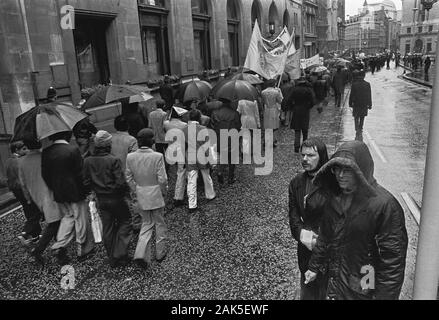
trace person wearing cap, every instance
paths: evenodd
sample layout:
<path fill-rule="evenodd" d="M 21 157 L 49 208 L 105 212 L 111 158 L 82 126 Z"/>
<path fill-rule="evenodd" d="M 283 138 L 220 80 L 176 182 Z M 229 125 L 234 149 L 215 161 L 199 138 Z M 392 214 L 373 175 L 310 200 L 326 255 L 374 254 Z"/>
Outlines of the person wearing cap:
<path fill-rule="evenodd" d="M 356 140 L 363 141 L 363 129 L 365 117 L 368 115 L 368 110 L 372 110 L 372 96 L 370 83 L 364 80 L 366 74 L 362 71 L 355 71 L 353 75 L 353 81 L 349 100 L 349 104 L 350 108 L 352 108 L 355 125 L 356 135 Z"/>
<path fill-rule="evenodd" d="M 95 149 L 93 154 L 84 160 L 84 186 L 87 194 L 90 195 L 93 191 L 96 196 L 103 227 L 103 240 L 106 251 L 109 258 L 109 262 L 112 267 L 127 265 L 128 261 L 128 246 L 132 237 L 131 219 L 128 205 L 124 197 L 129 196 L 129 188 L 124 175 L 122 163 L 119 158 L 111 154 L 112 144 L 112 135 L 105 131 L 98 131 L 94 138 Z"/>
<path fill-rule="evenodd" d="M 48 103 L 53 102 L 55 102 L 57 99 L 57 93 L 56 89 L 53 86 L 49 87 L 49 88 L 47 92 L 47 101 Z"/>
<path fill-rule="evenodd" d="M 350 141 L 341 145 L 332 157 L 317 173 L 313 182 L 319 189 L 306 198 L 306 207 L 310 210 L 323 210 L 320 232 L 305 274 L 305 285 L 312 282 L 320 275 L 328 279 L 319 283 L 328 300 L 395 300 L 399 298 L 404 279 L 408 241 L 404 211 L 396 198 L 387 190 L 378 184 L 374 176 L 374 162 L 367 145 L 360 141 Z"/>
<path fill-rule="evenodd" d="M 168 183 L 163 154 L 153 151 L 154 139 L 154 132 L 149 129 L 142 129 L 138 134 L 138 144 L 140 149 L 135 152 L 128 155 L 125 174 L 127 182 L 131 188 L 136 194 L 143 223 L 141 228 L 137 245 L 135 252 L 134 259 L 140 266 L 146 267 L 152 263 L 152 256 L 151 241 L 154 229 L 156 235 L 155 239 L 156 257 L 157 261 L 161 261 L 167 256 L 167 226 L 164 218 L 165 210 L 165 198 L 167 191 Z"/>
<path fill-rule="evenodd" d="M 174 205 L 177 207 L 184 205 L 184 198 L 186 187 L 186 181 L 187 174 L 186 167 L 184 163 L 177 163 L 177 178 L 175 186 L 174 201 Z M 178 130 L 183 133 L 185 129 L 189 125 L 181 120 L 181 115 L 188 113 L 188 111 L 182 108 L 177 107 L 173 107 L 170 115 L 171 119 L 164 121 L 164 126 L 166 133 L 170 132 L 172 130 Z M 185 146 L 183 145 L 177 145 L 173 143 L 175 142 L 170 140 L 166 142 L 168 142 L 170 146 L 169 148 L 176 148 L 175 152 L 183 151 Z"/>

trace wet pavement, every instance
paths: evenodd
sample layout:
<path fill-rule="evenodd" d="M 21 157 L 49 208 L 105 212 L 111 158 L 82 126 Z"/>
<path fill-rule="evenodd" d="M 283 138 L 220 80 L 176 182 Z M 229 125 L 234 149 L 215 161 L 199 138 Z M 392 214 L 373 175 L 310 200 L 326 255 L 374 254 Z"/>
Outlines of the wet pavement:
<path fill-rule="evenodd" d="M 300 159 L 294 152 L 294 134 L 290 129 L 282 128 L 279 147 L 275 149 L 274 168 L 272 175 L 256 177 L 252 166 L 238 166 L 238 183 L 231 186 L 219 186 L 214 178 L 217 199 L 209 203 L 201 199 L 199 206 L 202 210 L 191 216 L 185 208 L 174 208 L 167 206 L 166 219 L 169 229 L 170 251 L 167 258 L 161 263 L 156 262 L 146 271 L 139 269 L 132 264 L 125 268 L 110 269 L 103 246 L 99 243 L 96 255 L 86 262 L 78 263 L 74 257 L 71 263 L 75 271 L 75 290 L 65 290 L 61 288 L 61 268 L 47 252 L 44 256 L 48 262 L 44 268 L 34 265 L 16 237 L 25 221 L 20 210 L 0 220 L 0 299 L 142 299 L 146 300 L 239 299 L 293 300 L 298 298 L 300 276 L 297 265 L 296 244 L 291 235 L 288 220 L 288 186 L 292 177 L 301 170 Z M 428 120 L 430 91 L 397 78 L 398 72 L 384 70 L 370 78 L 374 92 L 374 109 L 366 120 L 365 127 L 371 139 L 365 141 L 373 148 L 371 141 L 379 147 L 386 163 L 372 150 L 375 161 L 377 180 L 394 193 L 402 203 L 400 192 L 410 192 L 420 202 Z M 354 138 L 353 121 L 346 106 L 342 109 L 336 109 L 332 101 L 322 114 L 312 111 L 310 135 L 320 137 L 328 144 L 330 155 L 341 142 Z M 416 224 L 405 206 L 410 242 L 408 263 L 402 299 L 411 299 L 417 229 Z M 170 180 L 170 191 L 166 200 L 171 204 L 172 192 L 175 181 L 175 169 L 171 169 Z M 130 246 L 132 256 L 138 237 L 134 237 Z M 73 256 L 73 244 L 68 251 Z"/>
<path fill-rule="evenodd" d="M 373 99 L 373 107 L 365 121 L 364 130 L 364 140 L 371 150 L 375 163 L 375 176 L 380 184 L 384 186 L 396 196 L 406 212 L 406 222 L 410 242 L 407 263 L 407 275 L 402 298 L 410 298 L 412 289 L 418 230 L 418 226 L 402 197 L 402 193 L 407 193 L 412 196 L 418 205 L 422 205 L 422 196 L 429 125 L 431 97 L 431 89 L 398 78 L 402 71 L 393 69 L 389 70 L 385 69 L 373 75 L 368 73 L 365 80 L 371 83 Z M 355 139 L 355 129 L 351 110 L 346 104 L 343 119 L 343 140 Z"/>
<path fill-rule="evenodd" d="M 436 71 L 435 73 L 436 65 L 434 64 L 433 63 L 428 73 L 425 73 L 425 71 L 423 68 L 419 68 L 415 71 L 410 71 L 406 72 L 406 76 L 415 80 L 419 80 L 422 84 L 423 81 L 424 83 L 430 86 L 433 86 L 436 76 Z"/>
<path fill-rule="evenodd" d="M 294 132 L 283 127 L 279 147 L 275 149 L 274 168 L 272 175 L 256 177 L 252 166 L 238 166 L 238 181 L 235 185 L 220 187 L 214 178 L 215 186 L 218 195 L 215 201 L 208 203 L 203 199 L 199 205 L 201 211 L 191 216 L 184 207 L 174 209 L 168 205 L 165 218 L 169 228 L 170 252 L 162 263 L 154 262 L 151 268 L 146 271 L 139 269 L 132 264 L 125 268 L 110 269 L 103 246 L 99 243 L 96 255 L 86 262 L 80 263 L 74 257 L 71 263 L 75 272 L 75 290 L 65 290 L 61 288 L 61 268 L 49 253 L 45 253 L 46 265 L 43 269 L 34 265 L 16 237 L 25 221 L 22 212 L 17 212 L 0 220 L 0 299 L 143 299 L 147 300 L 236 299 L 292 300 L 298 298 L 299 278 L 296 253 L 296 244 L 291 235 L 288 219 L 288 186 L 293 176 L 301 170 L 299 155 L 294 153 Z M 341 125 L 340 111 L 331 106 L 320 115 L 313 109 L 312 116 L 311 135 L 322 137 L 332 151 L 339 138 L 336 133 Z M 170 192 L 167 199 L 170 204 L 175 180 L 175 169 L 171 169 Z M 134 237 L 130 246 L 132 256 L 138 237 Z M 73 256 L 73 243 L 69 249 L 69 255 Z"/>

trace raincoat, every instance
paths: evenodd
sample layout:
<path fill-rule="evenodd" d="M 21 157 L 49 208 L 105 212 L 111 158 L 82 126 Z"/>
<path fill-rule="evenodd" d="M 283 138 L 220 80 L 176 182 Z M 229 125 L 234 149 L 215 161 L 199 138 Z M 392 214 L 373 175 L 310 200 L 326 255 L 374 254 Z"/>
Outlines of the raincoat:
<path fill-rule="evenodd" d="M 364 300 L 371 299 L 385 300 L 398 299 L 404 279 L 406 255 L 408 242 L 403 209 L 393 195 L 377 183 L 373 176 L 374 168 L 373 160 L 367 147 L 364 143 L 356 141 L 343 144 L 337 151 L 328 163 L 321 168 L 314 179 L 314 183 L 320 188 L 320 192 L 315 193 L 307 200 L 307 205 L 314 209 L 318 207 L 323 208 L 324 212 L 317 243 L 309 263 L 309 270 L 318 273 L 326 274 L 328 281 L 324 283 L 327 299 L 341 300 L 346 299 Z M 336 198 L 341 192 L 335 177 L 331 170 L 335 166 L 351 167 L 357 179 L 358 188 L 355 192 L 350 208 L 344 212 Z"/>

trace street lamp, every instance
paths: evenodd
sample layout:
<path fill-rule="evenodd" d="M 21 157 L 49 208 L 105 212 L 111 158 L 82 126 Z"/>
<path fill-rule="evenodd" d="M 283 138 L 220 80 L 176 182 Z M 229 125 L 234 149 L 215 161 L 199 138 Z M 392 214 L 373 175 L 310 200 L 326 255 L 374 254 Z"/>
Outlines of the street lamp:
<path fill-rule="evenodd" d="M 439 0 L 421 0 L 421 3 L 425 9 L 426 10 L 428 11 L 432 9 L 433 5 Z"/>
<path fill-rule="evenodd" d="M 269 22 L 269 32 L 272 37 L 275 33 L 275 23 L 273 22 Z"/>
<path fill-rule="evenodd" d="M 343 21 L 341 17 L 337 17 L 337 34 L 338 38 L 337 45 L 337 51 L 341 50 L 340 49 L 340 44 L 342 32 Z"/>

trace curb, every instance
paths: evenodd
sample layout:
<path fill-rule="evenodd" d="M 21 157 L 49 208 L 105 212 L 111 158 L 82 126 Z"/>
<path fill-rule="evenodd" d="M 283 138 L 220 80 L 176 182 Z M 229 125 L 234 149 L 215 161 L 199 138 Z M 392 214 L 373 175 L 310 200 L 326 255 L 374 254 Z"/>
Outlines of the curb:
<path fill-rule="evenodd" d="M 419 226 L 420 225 L 421 213 L 421 208 L 413 198 L 412 196 L 405 192 L 404 192 L 400 194 L 406 204 L 411 214 Z"/>
<path fill-rule="evenodd" d="M 407 75 L 402 75 L 402 78 L 408 81 L 410 81 L 418 84 L 421 85 L 431 88 L 433 88 L 433 85 L 429 83 L 419 79 L 411 77 L 405 76 Z"/>

